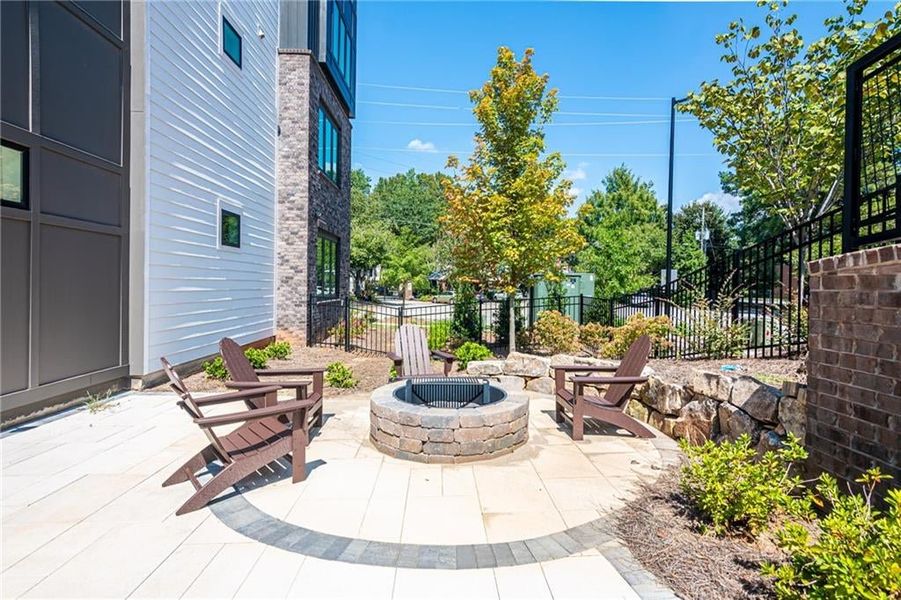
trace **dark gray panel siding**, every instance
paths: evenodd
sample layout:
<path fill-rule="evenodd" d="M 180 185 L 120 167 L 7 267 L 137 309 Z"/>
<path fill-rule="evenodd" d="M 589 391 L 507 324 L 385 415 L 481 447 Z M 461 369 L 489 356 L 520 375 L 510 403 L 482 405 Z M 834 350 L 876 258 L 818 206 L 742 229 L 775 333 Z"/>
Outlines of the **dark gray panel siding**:
<path fill-rule="evenodd" d="M 116 46 L 79 19 L 71 12 L 56 3 L 42 1 L 40 5 L 40 50 L 41 124 L 42 134 L 119 164 L 121 160 L 122 134 L 122 82 L 121 53 Z"/>
<path fill-rule="evenodd" d="M 280 30 L 279 47 L 293 49 L 309 49 L 308 28 L 310 13 L 311 3 L 304 1 L 300 2 L 296 0 L 281 0 L 280 5 L 279 26 Z"/>
<path fill-rule="evenodd" d="M 29 101 L 29 68 L 28 13 L 26 3 L 18 1 L 2 1 L 0 5 L 0 73 L 2 73 L 2 85 L 0 85 L 0 116 L 5 121 L 28 129 Z"/>
<path fill-rule="evenodd" d="M 117 36 L 121 37 L 122 5 L 121 1 L 111 0 L 78 0 L 77 4 L 99 22 Z"/>
<path fill-rule="evenodd" d="M 121 225 L 121 213 L 122 179 L 118 173 L 45 149 L 42 153 L 42 175 L 40 183 L 42 199 L 41 213 L 69 217 L 90 222 L 111 225 Z"/>
<path fill-rule="evenodd" d="M 29 340 L 29 277 L 30 239 L 29 230 L 30 224 L 26 221 L 4 219 L 0 228 L 0 263 L 0 319 L 3 329 L 0 338 L 0 391 L 3 394 L 28 388 Z"/>

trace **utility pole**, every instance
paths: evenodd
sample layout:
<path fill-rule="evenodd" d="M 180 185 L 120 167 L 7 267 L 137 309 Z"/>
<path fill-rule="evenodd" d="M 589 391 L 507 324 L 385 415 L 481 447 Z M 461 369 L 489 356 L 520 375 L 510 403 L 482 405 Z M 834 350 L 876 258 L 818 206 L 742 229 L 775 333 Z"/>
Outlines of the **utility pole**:
<path fill-rule="evenodd" d="M 672 290 L 673 271 L 672 254 L 673 210 L 674 155 L 675 133 L 675 118 L 676 106 L 681 103 L 687 101 L 688 98 L 677 99 L 673 96 L 671 100 L 670 123 L 669 154 L 668 194 L 667 207 L 667 225 L 666 248 L 665 279 L 665 285 L 667 300 L 665 307 L 666 314 L 669 315 L 670 311 L 670 302 Z"/>

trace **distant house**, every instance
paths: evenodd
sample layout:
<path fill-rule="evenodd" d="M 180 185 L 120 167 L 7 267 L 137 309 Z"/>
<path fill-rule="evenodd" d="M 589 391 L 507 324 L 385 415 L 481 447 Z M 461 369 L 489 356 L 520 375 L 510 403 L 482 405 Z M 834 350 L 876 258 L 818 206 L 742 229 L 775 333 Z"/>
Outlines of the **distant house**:
<path fill-rule="evenodd" d="M 263 342 L 284 329 L 305 340 L 310 303 L 335 302 L 348 294 L 350 149 L 355 88 L 356 8 L 355 1 L 201 0 L 189 2 L 2 2 L 2 98 L 0 102 L 0 136 L 2 140 L 2 345 L 0 349 L 0 404 L 4 419 L 64 401 L 88 390 L 147 383 L 158 375 L 160 355 L 189 366 L 215 353 L 218 340 L 227 334 L 242 343 Z"/>

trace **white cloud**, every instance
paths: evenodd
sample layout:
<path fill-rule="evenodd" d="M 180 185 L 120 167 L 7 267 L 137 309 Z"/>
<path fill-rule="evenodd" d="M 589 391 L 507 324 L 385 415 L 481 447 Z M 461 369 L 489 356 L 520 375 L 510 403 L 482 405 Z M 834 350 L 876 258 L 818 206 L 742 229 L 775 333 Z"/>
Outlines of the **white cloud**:
<path fill-rule="evenodd" d="M 574 181 L 584 180 L 588 177 L 584 167 L 588 167 L 588 162 L 580 162 L 575 169 L 568 170 L 564 173 L 564 177 L 569 180 Z"/>
<path fill-rule="evenodd" d="M 695 201 L 702 202 L 710 201 L 719 206 L 728 214 L 737 213 L 740 209 L 740 197 L 731 194 L 720 192 L 713 193 L 709 192 L 704 194 Z"/>
<path fill-rule="evenodd" d="M 582 194 L 583 190 L 582 188 L 575 187 L 571 187 L 569 191 L 569 195 L 573 198 L 577 198 L 578 197 Z"/>
<path fill-rule="evenodd" d="M 417 152 L 432 153 L 436 152 L 435 144 L 431 142 L 425 142 L 417 138 L 416 138 L 407 143 L 407 148 L 413 150 Z"/>

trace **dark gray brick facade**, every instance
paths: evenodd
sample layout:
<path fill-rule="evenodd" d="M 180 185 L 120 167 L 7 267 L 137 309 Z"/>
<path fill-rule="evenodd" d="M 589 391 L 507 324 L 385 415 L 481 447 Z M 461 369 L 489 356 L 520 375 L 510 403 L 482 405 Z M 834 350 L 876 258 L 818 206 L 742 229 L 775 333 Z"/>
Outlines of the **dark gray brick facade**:
<path fill-rule="evenodd" d="M 278 214 L 277 259 L 277 328 L 306 341 L 310 315 L 317 319 L 319 314 L 339 314 L 338 310 L 320 311 L 310 309 L 309 302 L 316 289 L 316 244 L 318 231 L 324 231 L 338 239 L 338 299 L 313 299 L 314 303 L 337 303 L 348 293 L 350 215 L 351 124 L 345 109 L 320 66 L 308 50 L 283 50 L 279 51 L 279 127 L 277 191 Z M 339 186 L 332 182 L 318 169 L 318 110 L 323 105 L 340 130 Z"/>

